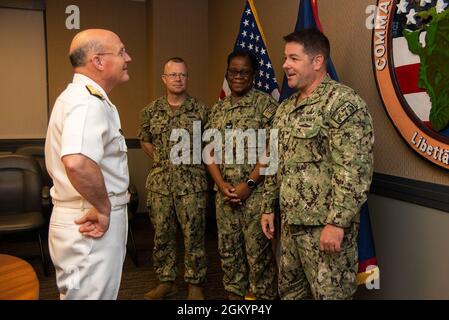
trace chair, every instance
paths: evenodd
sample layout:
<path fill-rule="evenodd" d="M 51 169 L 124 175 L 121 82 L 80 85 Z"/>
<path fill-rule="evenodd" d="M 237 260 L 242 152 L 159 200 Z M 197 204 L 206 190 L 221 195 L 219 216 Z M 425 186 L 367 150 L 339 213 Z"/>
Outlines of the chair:
<path fill-rule="evenodd" d="M 41 193 L 42 189 L 42 180 L 40 167 L 36 160 L 27 156 L 11 154 L 0 155 L 0 235 L 7 235 L 28 232 L 36 232 L 38 237 L 40 251 L 44 274 L 48 277 L 48 265 L 43 245 L 41 234 L 45 221 L 42 211 Z"/>
<path fill-rule="evenodd" d="M 26 146 L 18 148 L 15 152 L 15 154 L 19 154 L 23 155 L 30 156 L 36 159 L 39 164 L 41 168 L 43 180 L 42 182 L 44 187 L 45 186 L 52 186 L 53 184 L 51 177 L 50 177 L 46 168 L 45 159 L 45 150 L 44 146 Z"/>
<path fill-rule="evenodd" d="M 130 195 L 130 200 L 128 204 L 128 231 L 131 242 L 132 250 L 132 257 L 133 261 L 136 266 L 139 266 L 138 255 L 133 230 L 133 224 L 134 220 L 138 207 L 139 201 L 137 189 L 131 181 L 128 188 L 128 191 Z"/>
<path fill-rule="evenodd" d="M 33 157 L 39 164 L 41 169 L 42 175 L 42 182 L 43 186 L 42 191 L 42 200 L 43 212 L 48 223 L 50 219 L 52 208 L 53 206 L 50 194 L 50 190 L 53 185 L 53 181 L 48 173 L 45 162 L 45 150 L 44 146 L 25 146 L 18 148 L 15 152 L 15 154 L 18 154 Z"/>
<path fill-rule="evenodd" d="M 30 156 L 37 160 L 41 168 L 43 184 L 42 193 L 42 203 L 43 211 L 47 220 L 47 224 L 49 222 L 53 206 L 50 194 L 50 189 L 53 185 L 53 182 L 47 171 L 45 161 L 45 148 L 42 146 L 23 146 L 25 147 L 18 148 L 15 153 L 22 155 Z M 129 235 L 132 248 L 132 258 L 136 266 L 138 266 L 138 255 L 134 238 L 133 227 L 134 217 L 137 211 L 139 202 L 137 188 L 131 182 L 128 191 L 130 194 L 130 201 L 128 205 L 128 211 Z"/>

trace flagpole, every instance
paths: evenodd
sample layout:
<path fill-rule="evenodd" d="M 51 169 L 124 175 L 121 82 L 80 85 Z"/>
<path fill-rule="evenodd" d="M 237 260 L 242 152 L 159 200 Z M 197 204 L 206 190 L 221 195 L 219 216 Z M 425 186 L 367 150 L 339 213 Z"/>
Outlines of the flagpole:
<path fill-rule="evenodd" d="M 269 51 L 267 42 L 262 28 L 261 25 L 253 0 L 248 0 L 248 2 L 250 6 L 252 11 L 258 28 L 264 43 L 265 43 L 266 48 L 268 55 L 269 53 Z"/>
<path fill-rule="evenodd" d="M 259 18 L 254 2 L 254 0 L 247 0 L 252 12 L 258 29 L 261 35 L 263 42 L 265 45 L 267 51 L 267 55 L 270 56 L 268 46 L 265 35 L 261 26 L 261 24 Z M 279 99 L 279 95 L 278 93 L 276 100 L 278 101 Z"/>

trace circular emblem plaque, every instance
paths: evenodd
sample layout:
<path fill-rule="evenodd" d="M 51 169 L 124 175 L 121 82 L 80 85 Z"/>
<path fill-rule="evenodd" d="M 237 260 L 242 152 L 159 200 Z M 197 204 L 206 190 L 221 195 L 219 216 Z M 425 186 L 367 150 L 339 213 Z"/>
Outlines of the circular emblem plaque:
<path fill-rule="evenodd" d="M 443 168 L 449 169 L 449 19 L 448 0 L 378 0 L 378 6 L 373 33 L 373 62 L 377 85 L 385 107 L 388 114 L 395 126 L 410 147 L 423 157 Z"/>

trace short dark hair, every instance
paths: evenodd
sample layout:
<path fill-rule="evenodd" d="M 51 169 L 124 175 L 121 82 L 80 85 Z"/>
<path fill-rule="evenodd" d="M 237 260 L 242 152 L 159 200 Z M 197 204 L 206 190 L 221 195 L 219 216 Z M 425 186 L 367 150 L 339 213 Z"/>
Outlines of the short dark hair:
<path fill-rule="evenodd" d="M 284 37 L 284 40 L 288 43 L 294 42 L 300 44 L 304 47 L 304 51 L 307 55 L 311 55 L 322 54 L 327 62 L 329 58 L 330 54 L 330 44 L 328 38 L 320 31 L 314 28 L 310 28 L 308 29 L 302 29 L 298 31 L 291 33 Z"/>
<path fill-rule="evenodd" d="M 187 65 L 185 60 L 183 58 L 179 57 L 172 57 L 168 59 L 167 60 L 164 65 L 168 63 L 168 62 L 183 63 L 186 65 Z"/>
<path fill-rule="evenodd" d="M 88 53 L 92 52 L 97 53 L 103 51 L 104 49 L 103 45 L 98 41 L 96 40 L 91 40 L 81 45 L 75 49 L 69 54 L 69 58 L 72 65 L 72 67 L 80 67 L 85 65 L 87 61 L 86 60 Z"/>
<path fill-rule="evenodd" d="M 80 67 L 84 65 L 85 65 L 86 53 L 84 49 L 82 48 L 78 48 L 72 52 L 69 56 L 69 57 L 72 67 Z"/>
<path fill-rule="evenodd" d="M 256 56 L 252 53 L 247 51 L 237 50 L 232 52 L 228 55 L 227 61 L 227 65 L 229 68 L 230 63 L 234 58 L 238 57 L 247 58 L 250 62 L 253 71 L 257 71 L 257 70 L 259 66 Z"/>

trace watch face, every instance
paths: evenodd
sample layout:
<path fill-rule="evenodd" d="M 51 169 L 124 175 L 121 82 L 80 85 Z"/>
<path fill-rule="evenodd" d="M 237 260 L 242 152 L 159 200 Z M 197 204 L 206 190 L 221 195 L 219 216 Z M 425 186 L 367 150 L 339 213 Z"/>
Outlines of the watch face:
<path fill-rule="evenodd" d="M 248 187 L 251 188 L 255 188 L 256 184 L 253 180 L 248 180 L 247 183 Z"/>

